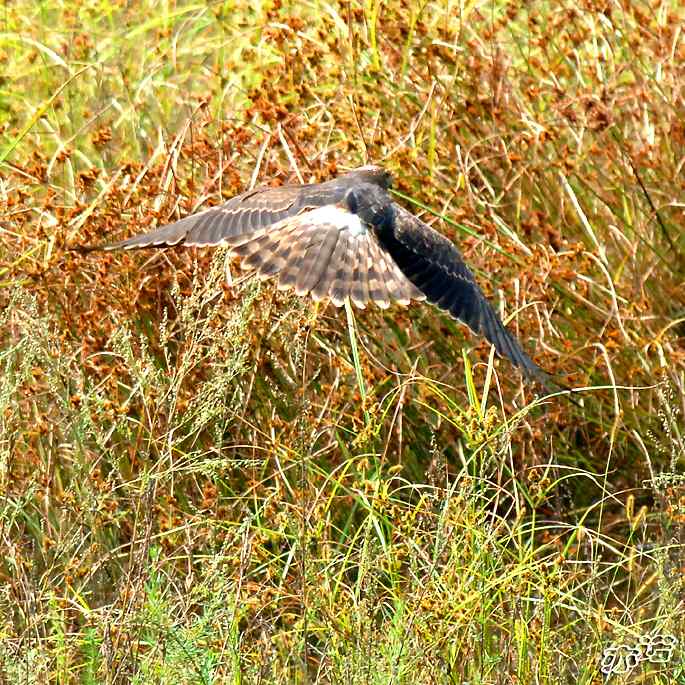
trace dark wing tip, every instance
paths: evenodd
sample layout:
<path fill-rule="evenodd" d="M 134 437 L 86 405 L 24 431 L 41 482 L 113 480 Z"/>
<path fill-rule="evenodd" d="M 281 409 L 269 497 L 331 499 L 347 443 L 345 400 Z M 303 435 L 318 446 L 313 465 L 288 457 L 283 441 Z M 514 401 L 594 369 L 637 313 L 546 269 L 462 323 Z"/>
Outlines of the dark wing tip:
<path fill-rule="evenodd" d="M 548 389 L 554 385 L 550 376 L 533 362 L 523 349 L 516 338 L 504 325 L 478 285 L 473 275 L 464 262 L 460 252 L 452 242 L 400 206 L 395 205 L 395 224 L 392 232 L 386 232 L 380 237 L 388 251 L 405 275 L 426 297 L 428 301 L 466 324 L 476 333 L 483 336 L 495 347 L 497 352 L 519 368 L 527 379 L 538 382 Z"/>
<path fill-rule="evenodd" d="M 494 346 L 499 354 L 508 359 L 517 366 L 528 380 L 538 382 L 548 390 L 551 389 L 551 376 L 537 365 L 523 349 L 516 336 L 507 329 L 495 311 L 474 282 L 473 287 L 480 311 L 480 317 L 481 324 L 478 331 Z M 471 321 L 466 321 L 470 327 L 476 329 Z"/>
<path fill-rule="evenodd" d="M 152 234 L 139 235 L 128 239 L 112 243 L 105 243 L 93 245 L 80 245 L 69 247 L 70 250 L 85 254 L 97 251 L 131 250 L 145 248 L 159 248 L 172 247 L 184 241 L 182 236 L 173 242 L 169 240 L 160 240 L 148 239 Z"/>
<path fill-rule="evenodd" d="M 514 336 L 501 324 L 502 329 L 506 335 L 511 350 L 506 355 L 521 371 L 527 380 L 538 384 L 550 395 L 555 395 L 561 393 L 565 396 L 567 400 L 579 408 L 583 408 L 581 404 L 571 397 L 572 389 L 563 383 L 555 379 L 553 375 L 546 371 L 534 362 L 523 350 Z"/>
<path fill-rule="evenodd" d="M 147 233 L 138 234 L 126 239 L 110 243 L 80 246 L 79 251 L 86 253 L 96 251 L 131 250 L 145 248 L 160 248 L 171 247 L 185 243 L 190 233 L 196 225 L 202 226 L 206 219 L 207 211 L 191 215 L 180 220 L 163 226 Z"/>

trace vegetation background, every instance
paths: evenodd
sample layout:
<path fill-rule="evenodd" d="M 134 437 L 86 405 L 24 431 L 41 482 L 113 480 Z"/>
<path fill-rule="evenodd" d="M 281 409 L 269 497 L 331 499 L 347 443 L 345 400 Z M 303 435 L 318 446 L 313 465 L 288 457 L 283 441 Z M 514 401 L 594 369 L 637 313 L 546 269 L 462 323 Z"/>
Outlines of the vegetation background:
<path fill-rule="evenodd" d="M 6 683 L 601 683 L 603 662 L 613 682 L 684 683 L 685 539 L 685 236 L 685 8 L 677 1 L 487 2 L 324 1 L 6 0 L 0 11 L 0 677 Z M 458 243 L 489 296 L 539 364 L 580 389 L 577 407 L 563 397 L 541 398 L 481 340 L 428 306 L 344 313 L 241 278 L 225 284 L 222 253 L 190 250 L 81 256 L 68 247 L 130 236 L 222 200 L 256 183 L 321 180 L 372 160 L 394 172 L 398 199 Z M 604 650 L 670 635 L 680 641 L 676 649 L 651 652 L 629 673 Z"/>

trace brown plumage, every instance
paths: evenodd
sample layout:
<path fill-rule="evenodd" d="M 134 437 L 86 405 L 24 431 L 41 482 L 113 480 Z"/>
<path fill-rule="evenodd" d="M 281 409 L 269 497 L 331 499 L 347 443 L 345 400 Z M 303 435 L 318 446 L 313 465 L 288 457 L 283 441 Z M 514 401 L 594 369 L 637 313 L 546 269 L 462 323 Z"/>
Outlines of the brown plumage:
<path fill-rule="evenodd" d="M 227 202 L 153 231 L 115 243 L 86 249 L 132 249 L 148 247 L 228 245 L 232 253 L 242 258 L 242 267 L 256 272 L 260 278 L 276 277 L 279 289 L 293 289 L 299 296 L 309 295 L 318 301 L 327 297 L 338 307 L 348 298 L 361 308 L 371 301 L 385 309 L 394 301 L 404 305 L 425 299 L 463 322 L 494 345 L 498 353 L 512 361 L 528 377 L 547 384 L 548 377 L 522 349 L 515 337 L 507 330 L 483 294 L 454 244 L 393 201 L 388 194 L 392 176 L 379 166 L 361 167 L 325 183 L 257 188 L 233 198 Z"/>

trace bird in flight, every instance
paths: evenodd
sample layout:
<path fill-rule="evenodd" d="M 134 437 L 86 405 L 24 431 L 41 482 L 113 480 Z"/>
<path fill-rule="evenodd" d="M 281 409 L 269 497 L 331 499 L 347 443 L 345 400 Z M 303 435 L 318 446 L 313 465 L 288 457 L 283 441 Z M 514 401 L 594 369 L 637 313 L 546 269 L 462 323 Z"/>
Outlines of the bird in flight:
<path fill-rule="evenodd" d="M 82 248 L 112 250 L 179 246 L 228 246 L 232 254 L 242 257 L 242 268 L 255 271 L 261 279 L 275 277 L 279 290 L 293 289 L 298 296 L 310 295 L 316 301 L 328 298 L 339 308 L 348 299 L 362 309 L 370 302 L 387 309 L 393 301 L 405 305 L 424 299 L 466 324 L 476 333 L 484 336 L 502 356 L 508 358 L 528 378 L 547 386 L 548 375 L 526 354 L 513 334 L 508 331 L 488 301 L 453 243 L 392 200 L 389 194 L 392 178 L 389 172 L 378 166 L 365 166 L 323 183 L 254 188 L 221 204 L 152 231 L 110 244 Z"/>

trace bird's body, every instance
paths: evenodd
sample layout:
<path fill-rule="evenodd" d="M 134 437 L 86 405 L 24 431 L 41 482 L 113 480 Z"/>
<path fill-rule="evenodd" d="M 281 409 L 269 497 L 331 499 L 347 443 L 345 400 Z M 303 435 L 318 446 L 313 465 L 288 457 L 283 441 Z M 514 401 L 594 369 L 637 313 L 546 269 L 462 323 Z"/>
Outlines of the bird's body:
<path fill-rule="evenodd" d="M 380 167 L 368 166 L 320 184 L 257 188 L 235 197 L 224 204 L 190 216 L 151 232 L 100 247 L 107 250 L 175 246 L 208 246 L 227 245 L 233 254 L 242 257 L 242 267 L 254 270 L 262 278 L 276 277 L 279 289 L 294 289 L 298 295 L 309 295 L 318 300 L 328 297 L 338 307 L 348 298 L 360 308 L 372 301 L 384 309 L 393 301 L 407 305 L 412 300 L 426 300 L 461 320 L 492 343 L 500 355 L 507 357 L 528 377 L 546 383 L 547 376 L 522 349 L 514 336 L 506 329 L 480 289 L 453 243 L 393 201 L 389 194 L 391 175 Z"/>

